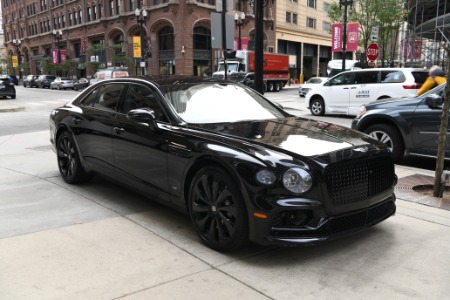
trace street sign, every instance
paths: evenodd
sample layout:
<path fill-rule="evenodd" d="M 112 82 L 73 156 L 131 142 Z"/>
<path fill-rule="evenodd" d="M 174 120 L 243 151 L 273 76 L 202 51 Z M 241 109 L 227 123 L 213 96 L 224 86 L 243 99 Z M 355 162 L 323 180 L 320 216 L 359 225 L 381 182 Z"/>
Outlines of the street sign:
<path fill-rule="evenodd" d="M 372 42 L 376 42 L 378 41 L 378 37 L 379 29 L 378 27 L 372 27 L 372 31 L 371 40 Z"/>
<path fill-rule="evenodd" d="M 366 54 L 369 61 L 374 61 L 378 58 L 379 54 L 379 46 L 375 43 L 371 43 L 367 48 Z"/>

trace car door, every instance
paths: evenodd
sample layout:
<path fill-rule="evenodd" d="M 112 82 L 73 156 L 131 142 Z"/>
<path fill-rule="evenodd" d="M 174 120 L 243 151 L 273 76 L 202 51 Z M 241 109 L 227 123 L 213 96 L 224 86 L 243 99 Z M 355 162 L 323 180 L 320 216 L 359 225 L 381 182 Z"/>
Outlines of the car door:
<path fill-rule="evenodd" d="M 81 114 L 77 114 L 72 116 L 71 126 L 76 137 L 81 154 L 86 161 L 90 164 L 98 171 L 106 174 L 111 175 L 114 169 L 114 162 L 112 150 L 112 146 L 113 128 L 117 113 L 117 106 L 119 102 L 121 94 L 126 85 L 119 83 L 101 85 L 93 90 L 81 101 L 80 105 L 83 110 Z"/>
<path fill-rule="evenodd" d="M 325 85 L 320 89 L 320 91 L 325 101 L 326 110 L 331 113 L 343 113 L 348 114 L 348 108 L 349 104 L 350 90 L 353 85 L 353 72 L 344 72 L 334 77 Z"/>
<path fill-rule="evenodd" d="M 350 95 L 349 96 L 348 108 L 347 115 L 357 115 L 361 106 L 368 103 L 376 100 L 377 95 L 380 84 L 378 84 L 379 78 L 379 71 L 370 71 L 358 71 L 354 72 L 354 76 L 352 84 L 349 88 Z"/>
<path fill-rule="evenodd" d="M 159 102 L 158 95 L 151 87 L 144 85 L 133 83 L 128 85 L 126 93 L 120 106 L 120 112 L 117 116 L 114 128 L 113 149 L 114 160 L 116 168 L 116 175 L 126 182 L 138 187 L 141 190 L 155 196 L 156 200 L 169 201 L 167 167 L 167 158 L 168 120 L 162 107 Z M 156 120 L 157 128 L 149 126 L 148 122 L 140 122 L 127 116 L 128 111 L 137 109 L 153 110 Z"/>
<path fill-rule="evenodd" d="M 432 107 L 428 106 L 425 102 L 426 94 L 422 101 L 415 110 L 414 115 L 406 122 L 411 126 L 411 130 L 413 145 L 409 152 L 424 155 L 430 155 L 435 156 L 437 153 L 437 149 L 440 127 L 442 111 L 443 105 Z M 447 130 L 446 157 L 450 157 L 450 143 L 448 142 L 450 139 L 450 127 Z M 440 87 L 436 93 L 443 98 L 445 89 Z"/>

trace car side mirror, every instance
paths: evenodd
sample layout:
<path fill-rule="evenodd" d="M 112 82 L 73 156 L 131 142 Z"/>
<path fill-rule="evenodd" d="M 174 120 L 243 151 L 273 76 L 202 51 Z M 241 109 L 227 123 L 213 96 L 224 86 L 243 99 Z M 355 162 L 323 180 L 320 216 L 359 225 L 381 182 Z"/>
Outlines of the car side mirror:
<path fill-rule="evenodd" d="M 152 130 L 157 130 L 158 128 L 157 124 L 156 123 L 156 119 L 154 110 L 150 109 L 133 109 L 128 112 L 127 115 L 129 118 L 137 122 L 144 123 L 148 124 Z"/>
<path fill-rule="evenodd" d="M 425 104 L 426 104 L 430 107 L 439 107 L 443 105 L 443 98 L 440 96 L 436 94 L 429 94 L 425 99 Z"/>

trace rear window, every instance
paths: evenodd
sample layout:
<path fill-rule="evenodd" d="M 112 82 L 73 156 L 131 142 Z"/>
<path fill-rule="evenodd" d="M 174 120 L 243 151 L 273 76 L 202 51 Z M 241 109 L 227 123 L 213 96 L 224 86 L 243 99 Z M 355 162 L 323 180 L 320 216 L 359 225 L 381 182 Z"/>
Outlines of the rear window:
<path fill-rule="evenodd" d="M 395 70 L 391 70 L 393 71 L 382 71 L 381 74 L 381 83 L 400 83 L 405 82 L 406 78 L 403 72 L 401 71 Z"/>
<path fill-rule="evenodd" d="M 428 71 L 413 71 L 412 74 L 414 78 L 416 83 L 418 83 L 423 84 L 427 78 L 429 74 L 428 75 Z"/>

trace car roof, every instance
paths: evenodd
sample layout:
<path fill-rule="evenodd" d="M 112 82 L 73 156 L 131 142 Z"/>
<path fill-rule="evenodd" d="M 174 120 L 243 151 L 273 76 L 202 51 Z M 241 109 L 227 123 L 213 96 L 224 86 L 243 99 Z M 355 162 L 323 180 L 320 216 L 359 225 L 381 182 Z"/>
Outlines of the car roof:
<path fill-rule="evenodd" d="M 159 86 L 178 85 L 190 84 L 203 83 L 231 83 L 235 84 L 234 81 L 216 78 L 210 77 L 206 77 L 183 75 L 169 75 L 171 76 L 163 75 L 155 76 L 133 76 L 114 79 L 110 79 L 107 81 L 119 81 L 125 79 L 139 79 L 148 81 L 153 83 Z"/>

